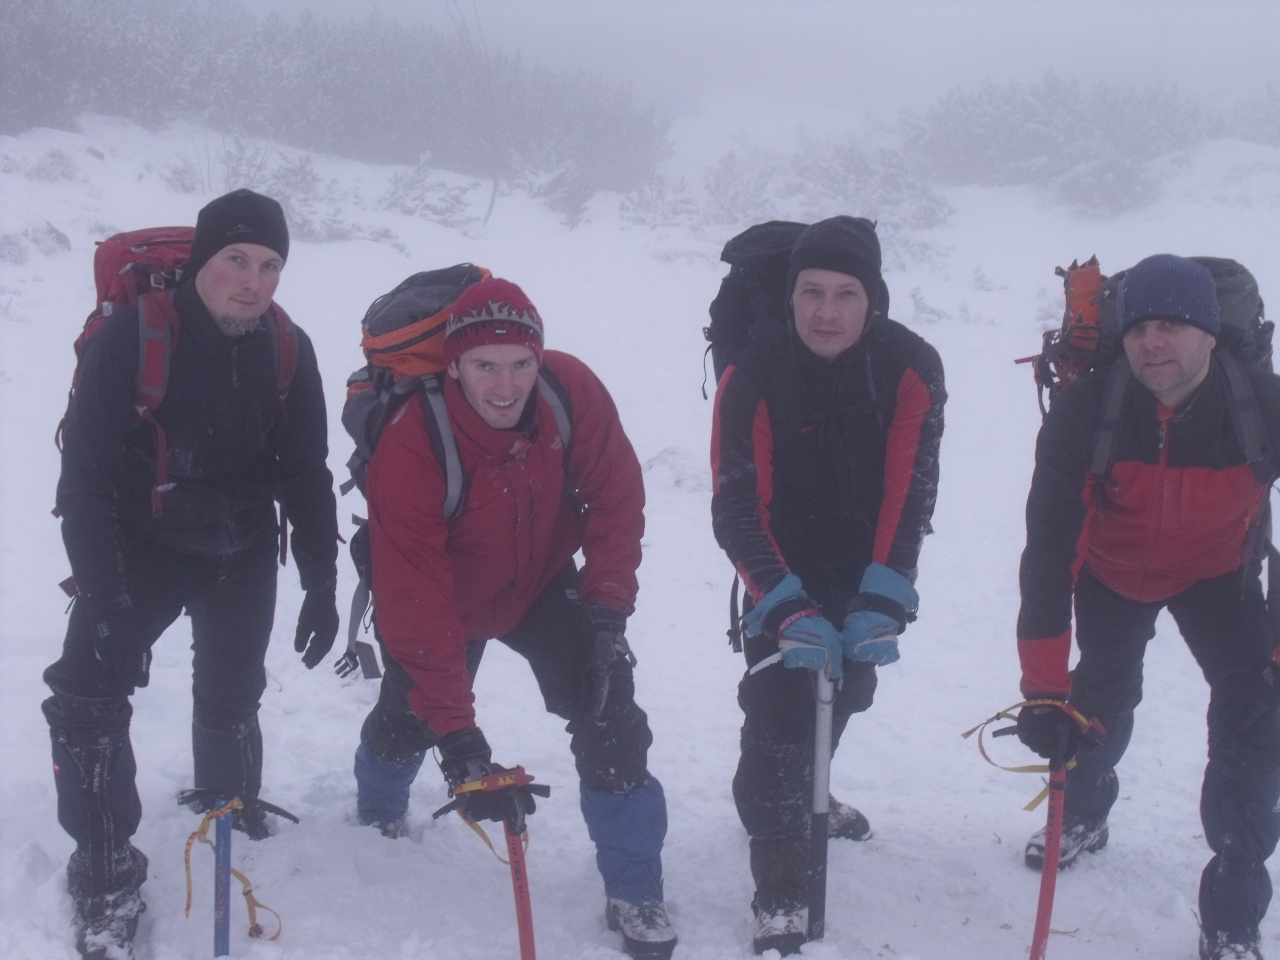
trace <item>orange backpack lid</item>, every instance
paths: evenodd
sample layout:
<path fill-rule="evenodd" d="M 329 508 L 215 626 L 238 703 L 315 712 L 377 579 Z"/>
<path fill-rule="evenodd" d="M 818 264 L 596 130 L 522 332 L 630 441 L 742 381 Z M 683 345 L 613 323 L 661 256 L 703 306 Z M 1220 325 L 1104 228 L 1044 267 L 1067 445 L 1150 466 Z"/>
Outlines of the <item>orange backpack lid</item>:
<path fill-rule="evenodd" d="M 460 264 L 452 268 L 413 275 L 393 291 L 375 301 L 362 324 L 362 348 L 370 364 L 391 370 L 395 378 L 429 375 L 444 369 L 443 349 L 448 317 L 453 303 L 466 288 L 492 275 L 488 269 L 470 264 Z M 428 303 L 438 308 L 433 312 L 422 316 L 422 305 Z"/>

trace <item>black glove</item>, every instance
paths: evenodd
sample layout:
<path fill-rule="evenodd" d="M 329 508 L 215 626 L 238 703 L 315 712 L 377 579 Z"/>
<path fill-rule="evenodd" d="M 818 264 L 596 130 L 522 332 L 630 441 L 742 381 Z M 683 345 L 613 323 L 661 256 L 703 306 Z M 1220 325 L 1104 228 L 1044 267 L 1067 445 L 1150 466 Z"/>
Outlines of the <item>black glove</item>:
<path fill-rule="evenodd" d="M 339 627 L 339 616 L 336 603 L 336 586 L 330 584 L 307 591 L 299 614 L 294 646 L 296 651 L 303 654 L 303 663 L 309 669 L 315 668 L 332 649 Z"/>
<path fill-rule="evenodd" d="M 490 748 L 482 732 L 476 726 L 448 734 L 438 745 L 441 769 L 450 786 L 451 795 L 458 801 L 458 807 L 465 817 L 474 822 L 488 820 L 496 822 L 514 821 L 523 824 L 523 817 L 534 812 L 536 805 L 528 785 L 506 787 L 495 790 L 476 789 L 472 790 L 458 789 L 492 774 L 508 773 L 508 768 L 492 763 Z"/>
<path fill-rule="evenodd" d="M 137 617 L 128 594 L 122 593 L 107 601 L 97 601 L 81 594 L 76 603 L 83 603 L 90 627 L 95 657 L 110 677 L 114 686 L 132 688 L 148 686 L 151 655 L 149 645 L 142 641 Z"/>
<path fill-rule="evenodd" d="M 1021 707 L 1017 719 L 1017 736 L 1027 747 L 1045 759 L 1065 762 L 1074 756 L 1079 746 L 1077 734 L 1078 724 L 1063 708 L 1053 704 L 1037 704 Z"/>
<path fill-rule="evenodd" d="M 637 661 L 625 637 L 626 617 L 620 610 L 603 605 L 592 605 L 589 609 L 589 641 L 587 662 L 585 666 L 581 705 L 584 712 L 590 719 L 599 720 L 603 713 L 608 697 L 612 675 L 617 671 L 624 671 L 634 667 Z"/>

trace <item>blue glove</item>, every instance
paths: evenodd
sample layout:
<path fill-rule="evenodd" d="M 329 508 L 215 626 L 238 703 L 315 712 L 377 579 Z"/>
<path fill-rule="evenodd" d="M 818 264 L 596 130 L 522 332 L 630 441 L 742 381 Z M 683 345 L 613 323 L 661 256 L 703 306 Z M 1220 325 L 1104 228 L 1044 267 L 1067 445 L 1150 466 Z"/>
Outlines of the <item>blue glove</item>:
<path fill-rule="evenodd" d="M 919 600 L 917 593 L 909 580 L 887 566 L 873 563 L 867 568 L 861 581 L 859 594 L 851 601 L 842 632 L 844 656 L 852 660 L 885 665 L 899 660 L 898 635 L 915 616 Z"/>
<path fill-rule="evenodd" d="M 871 663 L 882 666 L 899 660 L 897 621 L 874 610 L 861 610 L 849 614 L 846 618 L 841 632 L 844 655 L 854 661 Z"/>
<path fill-rule="evenodd" d="M 841 635 L 804 592 L 799 578 L 790 573 L 760 600 L 746 616 L 745 621 L 748 635 L 757 636 L 763 634 L 777 641 L 785 667 L 818 671 L 826 667 L 832 680 L 837 682 L 842 676 L 843 641 Z"/>

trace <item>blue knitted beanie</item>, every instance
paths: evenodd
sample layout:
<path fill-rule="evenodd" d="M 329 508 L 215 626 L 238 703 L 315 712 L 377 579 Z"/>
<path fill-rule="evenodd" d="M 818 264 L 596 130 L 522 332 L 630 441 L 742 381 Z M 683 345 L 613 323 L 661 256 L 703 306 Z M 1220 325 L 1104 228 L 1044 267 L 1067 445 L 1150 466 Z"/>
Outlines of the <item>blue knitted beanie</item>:
<path fill-rule="evenodd" d="M 1144 259 L 1130 269 L 1121 282 L 1117 309 L 1119 329 L 1122 336 L 1137 323 L 1152 319 L 1172 319 L 1189 323 L 1215 336 L 1220 333 L 1220 312 L 1214 280 L 1208 269 L 1193 260 L 1169 254 L 1159 254 Z"/>

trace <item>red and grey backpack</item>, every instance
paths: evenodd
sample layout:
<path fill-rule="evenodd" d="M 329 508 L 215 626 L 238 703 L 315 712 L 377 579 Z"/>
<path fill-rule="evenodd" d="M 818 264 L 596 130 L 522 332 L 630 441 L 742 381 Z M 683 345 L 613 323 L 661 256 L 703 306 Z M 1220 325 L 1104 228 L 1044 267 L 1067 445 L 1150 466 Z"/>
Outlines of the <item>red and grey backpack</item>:
<path fill-rule="evenodd" d="M 78 384 L 80 367 L 89 341 L 118 309 L 135 304 L 138 311 L 139 358 L 134 393 L 134 405 L 138 421 L 149 423 L 156 434 L 156 476 L 151 495 L 153 516 L 163 513 L 163 494 L 172 486 L 168 478 L 167 436 L 155 415 L 167 391 L 171 357 L 180 332 L 181 321 L 172 301 L 172 290 L 181 281 L 195 233 L 192 227 L 157 227 L 117 234 L 99 243 L 93 258 L 97 301 L 74 345 L 77 363 L 68 397 L 68 407 L 55 432 L 55 443 L 59 448 Z M 291 320 L 274 302 L 269 309 L 276 366 L 275 396 L 281 412 L 297 366 L 297 336 Z"/>

